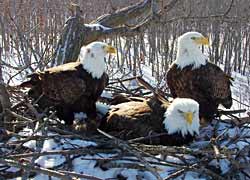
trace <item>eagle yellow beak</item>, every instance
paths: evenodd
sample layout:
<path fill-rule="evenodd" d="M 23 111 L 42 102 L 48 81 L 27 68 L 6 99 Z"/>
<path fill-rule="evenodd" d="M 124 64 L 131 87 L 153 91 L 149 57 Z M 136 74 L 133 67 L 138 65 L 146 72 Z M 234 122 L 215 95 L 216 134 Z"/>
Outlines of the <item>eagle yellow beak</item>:
<path fill-rule="evenodd" d="M 112 46 L 108 45 L 106 46 L 104 47 L 106 48 L 104 48 L 106 52 L 112 54 L 116 54 L 117 52 L 116 48 Z"/>
<path fill-rule="evenodd" d="M 191 125 L 193 120 L 193 113 L 191 112 L 185 112 L 184 115 L 184 117 L 189 125 Z"/>
<path fill-rule="evenodd" d="M 203 37 L 199 37 L 201 38 L 195 38 L 194 42 L 195 41 L 198 45 L 209 45 L 209 38 Z"/>

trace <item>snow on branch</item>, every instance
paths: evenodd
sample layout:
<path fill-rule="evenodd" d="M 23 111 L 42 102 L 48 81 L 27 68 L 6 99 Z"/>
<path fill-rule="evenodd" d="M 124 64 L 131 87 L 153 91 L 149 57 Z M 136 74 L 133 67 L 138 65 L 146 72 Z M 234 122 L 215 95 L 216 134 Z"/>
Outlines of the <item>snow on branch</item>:
<path fill-rule="evenodd" d="M 75 15 L 67 20 L 62 33 L 55 52 L 52 58 L 52 66 L 74 61 L 76 61 L 81 47 L 82 46 L 94 41 L 118 35 L 126 36 L 130 36 L 143 31 L 150 22 L 154 20 L 154 16 L 160 13 L 159 7 L 152 8 L 151 5 L 156 6 L 159 0 L 144 0 L 144 1 L 128 7 L 119 10 L 112 14 L 105 15 L 100 17 L 93 21 L 89 24 L 84 24 L 84 18 L 80 15 L 81 11 L 79 7 L 75 4 L 73 10 Z M 165 9 L 170 10 L 179 0 L 171 0 L 165 8 Z M 133 26 L 129 25 L 132 20 L 134 22 Z M 142 21 L 137 22 L 137 19 L 142 19 Z M 151 12 L 156 11 L 158 12 Z"/>

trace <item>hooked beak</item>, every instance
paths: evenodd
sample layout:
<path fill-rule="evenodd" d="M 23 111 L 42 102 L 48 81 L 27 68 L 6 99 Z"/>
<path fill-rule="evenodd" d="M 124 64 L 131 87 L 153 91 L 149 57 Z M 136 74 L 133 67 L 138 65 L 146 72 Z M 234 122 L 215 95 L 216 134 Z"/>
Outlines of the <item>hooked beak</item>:
<path fill-rule="evenodd" d="M 117 52 L 116 48 L 112 46 L 108 45 L 106 46 L 104 47 L 106 48 L 104 48 L 106 52 L 112 54 L 116 54 Z"/>
<path fill-rule="evenodd" d="M 193 120 L 193 113 L 191 112 L 185 112 L 184 115 L 184 117 L 189 125 L 191 125 Z"/>
<path fill-rule="evenodd" d="M 201 38 L 196 38 L 194 41 L 199 45 L 209 45 L 209 38 L 203 37 L 199 37 Z"/>

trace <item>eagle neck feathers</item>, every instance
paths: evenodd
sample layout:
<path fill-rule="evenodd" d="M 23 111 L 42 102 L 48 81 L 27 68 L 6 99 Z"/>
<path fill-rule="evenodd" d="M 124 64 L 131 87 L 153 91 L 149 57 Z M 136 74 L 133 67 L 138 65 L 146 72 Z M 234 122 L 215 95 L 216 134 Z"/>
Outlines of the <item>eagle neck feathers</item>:
<path fill-rule="evenodd" d="M 207 56 L 204 55 L 201 50 L 197 47 L 182 47 L 180 46 L 177 51 L 177 57 L 175 62 L 174 62 L 179 68 L 183 69 L 184 67 L 192 65 L 193 66 L 192 69 L 196 69 L 203 65 L 206 65 L 207 61 Z"/>
<path fill-rule="evenodd" d="M 80 55 L 79 59 L 84 69 L 89 73 L 90 73 L 93 78 L 95 78 L 100 79 L 105 71 L 105 64 L 104 57 L 100 57 L 96 54 L 83 54 L 85 55 Z"/>

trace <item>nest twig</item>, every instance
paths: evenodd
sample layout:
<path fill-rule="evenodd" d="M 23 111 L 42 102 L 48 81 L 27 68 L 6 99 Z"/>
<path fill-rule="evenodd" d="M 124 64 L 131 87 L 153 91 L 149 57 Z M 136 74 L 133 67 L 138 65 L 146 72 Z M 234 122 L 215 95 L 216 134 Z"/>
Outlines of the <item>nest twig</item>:
<path fill-rule="evenodd" d="M 231 115 L 244 112 L 244 110 L 224 111 L 220 111 L 220 114 L 229 115 L 227 120 L 218 120 L 218 123 L 226 122 L 230 126 L 219 132 L 215 127 L 213 138 L 207 139 L 207 143 L 200 146 L 191 147 L 187 146 L 182 147 L 140 144 L 141 141 L 154 136 L 161 136 L 161 134 L 156 134 L 145 137 L 140 137 L 128 141 L 124 141 L 99 130 L 100 134 L 89 136 L 85 134 L 70 130 L 61 125 L 56 123 L 55 114 L 53 113 L 48 116 L 38 113 L 37 108 L 24 99 L 21 103 L 16 102 L 14 106 L 7 112 L 12 116 L 13 122 L 32 127 L 34 131 L 28 136 L 18 134 L 19 130 L 15 132 L 0 133 L 0 137 L 5 136 L 8 138 L 2 138 L 5 143 L 0 144 L 0 163 L 5 167 L 15 167 L 20 169 L 19 173 L 12 174 L 12 179 L 15 175 L 19 176 L 27 172 L 39 173 L 63 179 L 74 179 L 81 178 L 98 180 L 101 179 L 92 175 L 70 172 L 72 167 L 69 165 L 75 158 L 82 157 L 82 160 L 94 160 L 102 169 L 121 168 L 134 169 L 151 172 L 157 179 L 162 179 L 160 173 L 164 167 L 172 167 L 173 171 L 167 175 L 164 179 L 172 179 L 178 177 L 184 177 L 187 172 L 191 171 L 201 175 L 217 179 L 229 179 L 235 176 L 235 173 L 240 173 L 249 178 L 249 164 L 248 160 L 250 145 L 248 141 L 249 136 L 245 131 L 249 128 L 245 125 L 250 123 L 250 117 L 238 118 L 233 118 Z M 163 91 L 155 88 L 148 83 L 141 77 L 134 77 L 121 80 L 115 80 L 111 82 L 106 90 L 112 93 L 124 93 L 130 96 L 136 96 L 140 98 L 144 93 L 138 92 L 143 89 L 150 92 L 162 101 L 167 101 L 169 95 Z M 87 141 L 95 142 L 96 146 L 84 147 L 71 146 L 69 149 L 57 149 L 43 152 L 25 147 L 24 144 L 31 141 L 42 142 L 50 139 L 59 140 L 66 139 L 70 140 L 77 139 Z M 39 167 L 37 164 L 30 165 L 30 159 L 35 159 L 39 157 L 53 155 L 61 155 L 68 158 L 66 163 L 52 169 Z M 219 166 L 212 167 L 210 164 L 213 160 L 218 163 L 223 160 L 227 160 L 234 175 L 229 171 L 225 174 L 221 175 L 221 171 Z M 140 86 L 140 90 L 132 90 L 125 86 L 125 81 L 136 80 Z M 115 155 L 108 158 L 104 157 L 83 157 L 87 155 L 99 155 L 100 153 L 111 154 Z M 241 130 L 233 136 L 227 136 L 229 128 L 237 128 Z M 249 144 L 239 150 L 237 147 L 231 148 L 231 146 L 244 141 Z M 7 177 L 7 172 L 0 172 L 0 177 Z M 174 162 L 163 157 L 172 157 L 178 160 Z M 17 139 L 14 141 L 6 141 L 12 137 Z M 8 149 L 8 151 L 2 151 L 2 149 Z M 155 156 L 161 154 L 161 158 Z M 192 157 L 191 160 L 185 156 Z M 15 96 L 17 95 L 17 91 L 15 91 Z M 41 131 L 45 133 L 38 134 Z M 41 119 L 45 116 L 45 120 Z"/>

